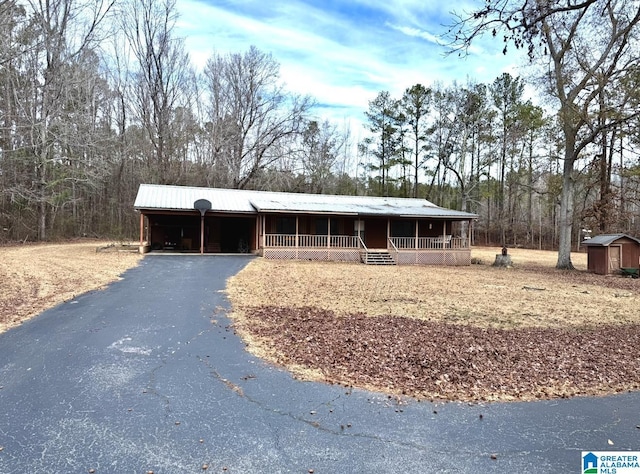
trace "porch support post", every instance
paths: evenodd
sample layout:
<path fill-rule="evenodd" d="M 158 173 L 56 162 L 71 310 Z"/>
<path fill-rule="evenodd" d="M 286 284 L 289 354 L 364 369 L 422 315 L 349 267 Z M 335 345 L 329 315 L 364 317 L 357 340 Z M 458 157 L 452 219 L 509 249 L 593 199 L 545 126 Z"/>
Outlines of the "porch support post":
<path fill-rule="evenodd" d="M 201 225 L 200 239 L 201 243 L 200 248 L 200 254 L 203 255 L 204 253 L 204 213 L 201 213 Z"/>
<path fill-rule="evenodd" d="M 391 225 L 390 218 L 388 218 L 387 221 L 387 236 L 386 247 L 388 250 L 389 246 L 389 240 L 391 236 L 390 234 L 391 230 Z"/>
<path fill-rule="evenodd" d="M 256 216 L 255 223 L 255 238 L 254 242 L 255 248 L 251 249 L 253 251 L 257 250 L 259 245 L 260 239 L 260 227 L 261 221 L 260 216 Z"/>
<path fill-rule="evenodd" d="M 142 212 L 140 214 L 140 246 L 144 245 L 143 244 L 144 226 L 144 216 Z"/>
<path fill-rule="evenodd" d="M 418 250 L 419 246 L 418 244 L 419 234 L 419 221 L 420 220 L 416 219 L 415 226 L 415 250 Z"/>
<path fill-rule="evenodd" d="M 299 216 L 296 216 L 296 232 L 295 241 L 296 253 L 296 257 L 297 259 L 299 255 L 298 251 L 299 253 L 298 247 L 299 249 Z"/>
<path fill-rule="evenodd" d="M 264 249 L 266 245 L 266 216 L 264 215 L 262 215 L 262 229 L 261 227 L 262 235 L 262 248 L 264 251 Z"/>
<path fill-rule="evenodd" d="M 331 238 L 331 228 L 330 230 L 331 222 L 331 218 L 329 217 L 327 217 L 327 221 L 328 221 L 327 225 L 328 229 L 327 234 L 327 248 L 330 248 L 331 246 L 331 242 L 330 244 Z"/>
<path fill-rule="evenodd" d="M 446 241 L 446 221 L 447 220 L 443 221 L 443 229 L 442 242 L 442 246 L 443 250 L 445 249 Z"/>

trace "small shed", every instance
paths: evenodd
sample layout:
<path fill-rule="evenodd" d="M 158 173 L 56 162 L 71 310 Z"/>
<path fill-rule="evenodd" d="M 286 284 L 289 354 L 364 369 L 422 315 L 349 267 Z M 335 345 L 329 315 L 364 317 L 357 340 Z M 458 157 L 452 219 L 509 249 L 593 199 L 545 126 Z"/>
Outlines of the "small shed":
<path fill-rule="evenodd" d="M 620 273 L 622 268 L 632 268 L 636 269 L 640 267 L 640 240 L 626 234 L 618 233 L 620 234 L 607 234 L 599 235 L 587 240 L 583 241 L 582 245 L 587 247 L 587 251 L 588 271 L 598 274 L 611 274 Z"/>

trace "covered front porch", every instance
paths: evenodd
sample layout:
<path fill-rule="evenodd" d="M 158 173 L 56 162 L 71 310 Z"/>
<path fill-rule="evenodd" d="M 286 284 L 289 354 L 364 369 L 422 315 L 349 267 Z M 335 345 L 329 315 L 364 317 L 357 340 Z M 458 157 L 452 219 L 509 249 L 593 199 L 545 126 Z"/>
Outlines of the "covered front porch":
<path fill-rule="evenodd" d="M 348 261 L 368 263 L 455 265 L 469 265 L 471 258 L 471 248 L 469 236 L 471 220 L 381 218 L 377 217 L 332 216 L 328 217 L 308 216 L 265 215 L 260 216 L 261 240 L 261 253 L 265 258 L 276 259 L 291 259 L 333 261 Z"/>
<path fill-rule="evenodd" d="M 271 259 L 291 259 L 349 261 L 369 263 L 402 264 L 467 265 L 471 263 L 471 224 L 478 215 L 439 207 L 425 199 L 311 194 L 141 184 L 133 207 L 140 213 L 140 250 L 148 250 L 211 253 L 255 253 Z"/>

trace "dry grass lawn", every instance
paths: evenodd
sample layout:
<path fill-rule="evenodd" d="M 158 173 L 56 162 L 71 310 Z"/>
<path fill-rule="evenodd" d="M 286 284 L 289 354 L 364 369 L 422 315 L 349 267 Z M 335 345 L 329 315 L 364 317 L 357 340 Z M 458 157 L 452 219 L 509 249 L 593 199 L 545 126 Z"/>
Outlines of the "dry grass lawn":
<path fill-rule="evenodd" d="M 580 326 L 601 324 L 606 322 L 618 324 L 638 323 L 638 281 L 614 276 L 601 276 L 586 273 L 586 254 L 573 254 L 572 260 L 579 272 L 555 271 L 556 254 L 552 252 L 517 249 L 509 250 L 515 267 L 507 269 L 491 267 L 498 249 L 475 248 L 472 253 L 473 259 L 480 259 L 484 264 L 462 267 L 408 266 L 368 266 L 350 263 L 256 260 L 230 281 L 228 291 L 234 307 L 241 313 L 243 307 L 270 305 L 297 307 L 317 307 L 333 311 L 338 314 L 364 313 L 371 316 L 389 315 L 404 316 L 435 322 L 466 324 L 482 327 L 503 328 Z"/>
<path fill-rule="evenodd" d="M 121 252 L 97 252 L 98 248 L 109 244 L 92 240 L 72 243 L 50 244 L 35 244 L 0 246 L 0 333 L 45 310 L 88 291 L 99 289 L 118 278 L 121 273 L 137 264 L 140 257 L 137 253 Z"/>

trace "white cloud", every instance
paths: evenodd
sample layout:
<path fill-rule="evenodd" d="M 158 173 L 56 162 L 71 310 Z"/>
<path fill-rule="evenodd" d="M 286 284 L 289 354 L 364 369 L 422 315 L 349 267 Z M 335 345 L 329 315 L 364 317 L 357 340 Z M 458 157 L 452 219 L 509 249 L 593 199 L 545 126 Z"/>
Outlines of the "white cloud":
<path fill-rule="evenodd" d="M 417 83 L 430 85 L 437 81 L 444 83 L 474 79 L 480 82 L 491 82 L 502 72 L 513 69 L 513 63 L 499 53 L 492 41 L 484 41 L 470 49 L 466 57 L 460 58 L 454 54 L 445 57 L 439 32 L 444 30 L 443 6 L 441 2 L 418 0 L 361 0 L 341 5 L 340 11 L 330 11 L 332 4 L 317 0 L 294 0 L 265 2 L 256 0 L 237 2 L 208 3 L 204 0 L 179 0 L 177 4 L 181 17 L 178 26 L 178 34 L 185 37 L 185 42 L 194 62 L 201 68 L 212 53 L 243 52 L 253 45 L 270 54 L 281 64 L 281 78 L 293 92 L 314 97 L 322 106 L 321 113 L 334 114 L 342 118 L 350 116 L 357 121 L 361 120 L 371 100 L 383 89 L 399 97 L 405 89 Z"/>
<path fill-rule="evenodd" d="M 427 32 L 415 27 L 403 26 L 389 24 L 390 27 L 408 36 L 420 38 L 432 43 L 442 46 L 444 45 L 444 42 L 437 36 Z"/>

